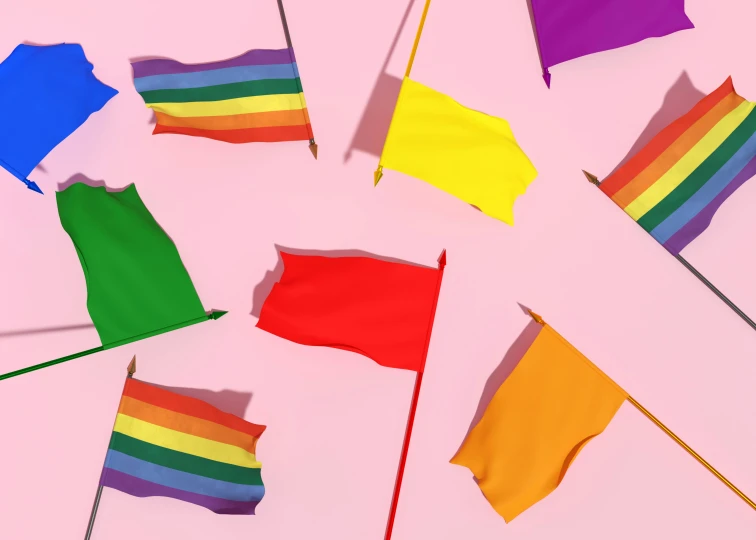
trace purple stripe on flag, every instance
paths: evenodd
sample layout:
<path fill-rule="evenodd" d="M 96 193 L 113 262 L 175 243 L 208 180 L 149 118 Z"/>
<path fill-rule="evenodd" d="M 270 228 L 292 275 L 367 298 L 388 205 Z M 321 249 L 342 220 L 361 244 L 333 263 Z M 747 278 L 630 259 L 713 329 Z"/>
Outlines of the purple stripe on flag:
<path fill-rule="evenodd" d="M 700 212 L 668 240 L 662 245 L 675 256 L 699 235 L 709 226 L 714 215 L 727 198 L 749 179 L 756 174 L 756 157 L 751 160 L 719 194 Z"/>
<path fill-rule="evenodd" d="M 134 78 L 158 75 L 190 73 L 236 67 L 262 65 L 285 64 L 295 62 L 293 50 L 287 49 L 259 49 L 251 50 L 233 59 L 218 62 L 195 64 L 184 64 L 175 60 L 167 59 L 152 59 L 132 63 Z"/>
<path fill-rule="evenodd" d="M 235 514 L 254 515 L 258 501 L 243 502 L 223 499 L 189 492 L 156 484 L 112 469 L 104 468 L 100 484 L 123 492 L 138 497 L 162 496 L 177 499 L 204 507 L 218 514 Z"/>

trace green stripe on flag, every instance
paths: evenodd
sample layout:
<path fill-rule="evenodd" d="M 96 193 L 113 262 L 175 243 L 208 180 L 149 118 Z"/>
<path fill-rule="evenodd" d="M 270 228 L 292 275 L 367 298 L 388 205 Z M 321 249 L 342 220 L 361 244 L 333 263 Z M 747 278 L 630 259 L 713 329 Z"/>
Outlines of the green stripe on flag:
<path fill-rule="evenodd" d="M 157 103 L 177 103 L 217 101 L 254 96 L 285 94 L 299 94 L 301 86 L 299 77 L 290 79 L 265 79 L 197 88 L 175 89 L 155 90 L 139 92 L 146 104 Z"/>
<path fill-rule="evenodd" d="M 650 232 L 666 219 L 689 199 L 721 169 L 749 139 L 756 131 L 756 109 L 754 109 L 726 139 L 722 144 L 718 147 L 686 178 L 670 193 L 655 206 L 637 221 L 646 231 Z"/>
<path fill-rule="evenodd" d="M 123 453 L 138 459 L 177 470 L 218 480 L 248 485 L 263 485 L 260 469 L 243 467 L 219 462 L 154 445 L 117 432 L 113 432 L 109 448 Z"/>

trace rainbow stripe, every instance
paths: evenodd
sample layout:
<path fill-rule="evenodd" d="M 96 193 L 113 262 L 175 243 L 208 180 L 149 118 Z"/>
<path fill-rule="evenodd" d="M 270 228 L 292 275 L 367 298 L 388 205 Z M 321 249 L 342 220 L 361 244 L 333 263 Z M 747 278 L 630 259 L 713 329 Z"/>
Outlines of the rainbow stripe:
<path fill-rule="evenodd" d="M 138 497 L 161 496 L 174 498 L 202 506 L 220 514 L 254 514 L 255 508 L 264 495 L 264 488 L 260 473 L 261 467 L 255 456 L 256 443 L 265 428 L 224 412 L 200 400 L 184 396 L 129 378 L 125 386 L 101 477 L 100 484 Z"/>
<path fill-rule="evenodd" d="M 665 128 L 631 159 L 600 185 L 602 190 L 669 251 L 676 255 L 708 227 L 716 211 L 733 192 L 756 173 L 756 103 L 748 102 L 735 92 L 731 78 L 728 78 L 719 88 L 704 98 L 687 113 Z"/>
<path fill-rule="evenodd" d="M 157 121 L 153 134 L 170 133 L 204 137 L 234 143 L 309 140 L 314 139 L 297 67 L 292 49 L 274 50 L 251 50 L 236 58 L 219 62 L 187 65 L 173 60 L 159 59 L 141 61 L 132 63 L 135 87 L 147 106 L 155 111 Z"/>

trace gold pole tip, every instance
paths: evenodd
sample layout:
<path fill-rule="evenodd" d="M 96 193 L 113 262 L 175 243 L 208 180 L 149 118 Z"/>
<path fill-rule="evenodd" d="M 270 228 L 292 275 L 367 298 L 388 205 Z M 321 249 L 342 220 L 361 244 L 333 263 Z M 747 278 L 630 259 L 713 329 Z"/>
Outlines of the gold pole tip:
<path fill-rule="evenodd" d="M 378 182 L 379 182 L 383 175 L 382 171 L 382 167 L 379 167 L 374 173 L 374 186 L 377 186 Z"/>
<path fill-rule="evenodd" d="M 136 371 L 136 356 L 134 356 L 129 364 L 127 368 L 127 371 L 129 375 L 133 375 Z"/>
<path fill-rule="evenodd" d="M 533 318 L 535 322 L 539 323 L 537 324 L 545 325 L 545 323 L 541 316 L 540 316 L 532 311 L 533 310 L 528 310 L 529 315 Z"/>
<path fill-rule="evenodd" d="M 597 186 L 601 183 L 599 181 L 597 177 L 597 176 L 594 175 L 584 170 L 582 170 L 583 174 L 584 174 L 588 181 Z"/>

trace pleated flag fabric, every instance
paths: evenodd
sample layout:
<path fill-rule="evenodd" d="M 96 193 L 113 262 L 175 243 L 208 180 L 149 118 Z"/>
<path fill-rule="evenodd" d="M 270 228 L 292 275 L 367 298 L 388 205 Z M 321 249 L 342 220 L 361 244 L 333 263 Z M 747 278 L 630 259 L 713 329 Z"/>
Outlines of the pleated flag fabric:
<path fill-rule="evenodd" d="M 87 308 L 104 347 L 108 348 L 207 320 L 220 315 L 207 315 L 175 245 L 146 208 L 133 183 L 122 191 L 112 192 L 103 187 L 94 187 L 76 182 L 56 195 L 61 224 L 71 238 L 82 266 L 87 287 Z"/>
<path fill-rule="evenodd" d="M 231 60 L 198 64 L 184 64 L 174 60 L 154 59 L 132 63 L 135 87 L 147 106 L 155 111 L 157 120 L 153 134 L 170 133 L 203 137 L 233 143 L 311 140 L 313 135 L 297 66 L 292 48 L 272 50 L 251 50 Z"/>
<path fill-rule="evenodd" d="M 519 146 L 506 120 L 492 116 L 464 107 L 448 96 L 405 77 L 401 89 L 379 164 L 379 172 L 384 167 L 402 172 L 425 181 L 477 207 L 483 212 L 510 225 L 514 223 L 513 206 L 516 198 L 524 193 L 527 187 L 537 176 L 536 170 L 529 159 Z"/>
<path fill-rule="evenodd" d="M 719 88 L 701 100 L 687 113 L 665 128 L 623 166 L 600 184 L 599 188 L 669 251 L 676 255 L 708 227 L 716 211 L 733 192 L 756 173 L 756 116 L 755 103 L 747 101 L 736 93 L 730 77 Z"/>
<path fill-rule="evenodd" d="M 200 505 L 218 514 L 253 514 L 265 491 L 261 476 L 261 465 L 255 454 L 257 442 L 265 428 L 224 412 L 200 400 L 180 395 L 134 379 L 127 379 L 115 423 L 99 484 L 139 497 L 164 496 Z"/>
<path fill-rule="evenodd" d="M 544 325 L 534 342 L 511 374 L 498 389 L 480 421 L 471 431 L 451 463 L 467 467 L 474 475 L 483 494 L 496 511 L 508 522 L 555 490 L 559 486 L 569 467 L 586 444 L 605 429 L 627 397 L 626 393 L 548 325 Z"/>
<path fill-rule="evenodd" d="M 695 27 L 686 14 L 684 0 L 568 0 L 532 0 L 532 10 L 546 84 L 550 85 L 549 67 L 583 56 L 630 45 L 650 38 L 661 37 Z"/>
<path fill-rule="evenodd" d="M 443 254 L 438 269 L 381 260 L 369 257 L 329 257 L 313 255 L 299 255 L 281 252 L 284 268 L 283 276 L 274 286 L 262 307 L 257 327 L 287 340 L 306 345 L 332 347 L 352 351 L 368 357 L 383 366 L 423 372 L 445 260 Z"/>

